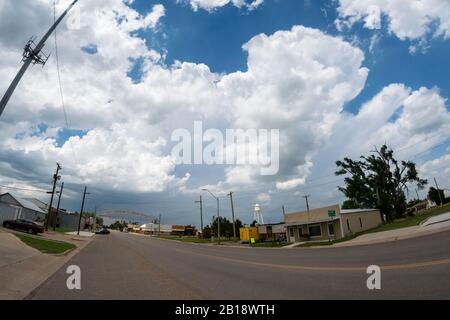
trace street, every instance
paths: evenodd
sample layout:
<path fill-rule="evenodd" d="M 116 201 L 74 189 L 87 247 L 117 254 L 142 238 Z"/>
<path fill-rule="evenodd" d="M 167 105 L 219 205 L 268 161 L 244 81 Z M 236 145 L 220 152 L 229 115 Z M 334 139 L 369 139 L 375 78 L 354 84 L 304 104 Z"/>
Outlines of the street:
<path fill-rule="evenodd" d="M 29 299 L 433 299 L 450 299 L 450 231 L 437 234 L 389 243 L 341 248 L 301 249 L 256 249 L 197 245 L 115 232 L 108 236 L 99 236 L 40 287 L 30 294 Z M 379 265 L 381 269 L 381 290 L 368 290 L 366 286 L 366 267 L 373 264 Z M 68 265 L 78 265 L 81 269 L 82 290 L 67 290 L 66 281 L 68 276 L 65 272 Z"/>

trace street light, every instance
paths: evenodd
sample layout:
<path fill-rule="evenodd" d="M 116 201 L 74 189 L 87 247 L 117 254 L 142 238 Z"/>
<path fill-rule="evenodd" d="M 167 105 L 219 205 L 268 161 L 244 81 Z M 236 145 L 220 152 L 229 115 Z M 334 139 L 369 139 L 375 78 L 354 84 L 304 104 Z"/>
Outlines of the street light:
<path fill-rule="evenodd" d="M 202 191 L 204 191 L 208 192 L 211 196 L 215 198 L 217 203 L 217 209 L 218 225 L 218 244 L 220 244 L 220 221 L 219 204 L 219 198 L 213 194 L 210 190 L 206 189 L 202 189 Z"/>

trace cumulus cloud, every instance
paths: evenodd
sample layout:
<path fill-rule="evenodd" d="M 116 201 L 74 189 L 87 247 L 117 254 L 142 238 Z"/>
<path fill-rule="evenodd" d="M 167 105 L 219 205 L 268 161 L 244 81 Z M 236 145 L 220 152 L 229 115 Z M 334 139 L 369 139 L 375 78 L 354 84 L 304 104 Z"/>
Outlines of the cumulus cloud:
<path fill-rule="evenodd" d="M 366 29 L 380 29 L 382 26 L 383 17 L 386 17 L 388 27 L 390 32 L 396 35 L 400 40 L 420 40 L 418 45 L 425 45 L 424 39 L 428 34 L 432 37 L 442 37 L 447 40 L 450 36 L 450 2 L 446 0 L 427 0 L 415 1 L 393 0 L 339 0 L 339 5 L 338 9 L 339 16 L 336 22 L 338 29 L 346 27 L 351 27 L 354 23 L 362 21 Z M 411 49 L 413 51 L 417 49 L 415 44 Z"/>
<path fill-rule="evenodd" d="M 337 159 L 345 157 L 356 158 L 373 150 L 375 146 L 379 147 L 385 143 L 394 149 L 396 157 L 400 159 L 417 161 L 415 156 L 446 140 L 450 131 L 450 114 L 446 106 L 446 99 L 441 96 L 437 88 L 427 88 L 423 87 L 415 90 L 402 84 L 392 84 L 382 89 L 377 95 L 364 104 L 356 115 L 346 113 L 342 114 L 333 129 L 333 139 L 328 142 L 325 147 L 320 150 L 314 159 L 314 163 L 320 166 L 322 172 L 334 172 L 334 163 L 329 161 L 330 153 Z"/>
<path fill-rule="evenodd" d="M 203 9 L 208 11 L 212 11 L 218 8 L 224 7 L 229 4 L 231 4 L 239 8 L 245 8 L 249 10 L 253 10 L 263 4 L 264 0 L 176 0 L 179 2 L 189 2 L 194 11 L 196 11 L 199 9 Z"/>
<path fill-rule="evenodd" d="M 280 170 L 277 176 L 271 178 L 280 182 L 278 186 L 284 188 L 299 185 L 307 172 L 304 170 L 310 166 L 309 161 L 315 152 L 329 137 L 333 125 L 346 102 L 352 100 L 363 89 L 369 70 L 362 66 L 364 55 L 362 51 L 339 38 L 332 37 L 318 30 L 296 26 L 290 30 L 277 32 L 269 36 L 263 34 L 256 36 L 243 46 L 248 53 L 248 71 L 225 75 L 218 85 L 232 105 L 233 122 L 235 127 L 247 129 L 252 128 L 280 129 Z M 272 179 L 268 177 L 260 177 L 258 167 L 249 167 L 246 174 L 242 174 L 243 168 L 231 168 L 227 173 L 228 178 L 245 177 L 247 181 L 254 179 Z"/>
<path fill-rule="evenodd" d="M 267 193 L 261 193 L 257 195 L 255 200 L 258 202 L 263 203 L 269 203 L 272 199 L 271 195 Z"/>

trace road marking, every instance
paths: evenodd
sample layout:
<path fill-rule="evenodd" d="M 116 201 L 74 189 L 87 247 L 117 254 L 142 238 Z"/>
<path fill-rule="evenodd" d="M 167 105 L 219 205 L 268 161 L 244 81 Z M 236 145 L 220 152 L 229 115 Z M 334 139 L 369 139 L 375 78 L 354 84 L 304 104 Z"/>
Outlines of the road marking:
<path fill-rule="evenodd" d="M 245 260 L 223 257 L 207 254 L 195 252 L 190 251 L 190 253 L 201 256 L 212 258 L 229 262 L 251 265 L 262 267 L 266 267 L 280 269 L 302 270 L 311 271 L 341 272 L 366 272 L 367 266 L 359 267 L 344 267 L 322 266 L 291 265 L 287 264 L 280 264 L 268 263 Z M 450 258 L 446 259 L 405 264 L 379 266 L 383 270 L 392 270 L 413 269 L 418 268 L 427 267 L 450 264 Z M 186 253 L 186 251 L 177 249 L 172 249 L 175 251 Z"/>

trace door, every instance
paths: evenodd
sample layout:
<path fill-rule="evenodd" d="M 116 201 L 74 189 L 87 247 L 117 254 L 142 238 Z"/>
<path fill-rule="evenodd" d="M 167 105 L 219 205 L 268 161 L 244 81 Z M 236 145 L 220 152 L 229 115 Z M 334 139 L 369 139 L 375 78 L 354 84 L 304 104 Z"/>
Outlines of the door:
<path fill-rule="evenodd" d="M 14 207 L 15 211 L 14 218 L 14 220 L 17 220 L 22 218 L 22 208 L 20 207 Z"/>

